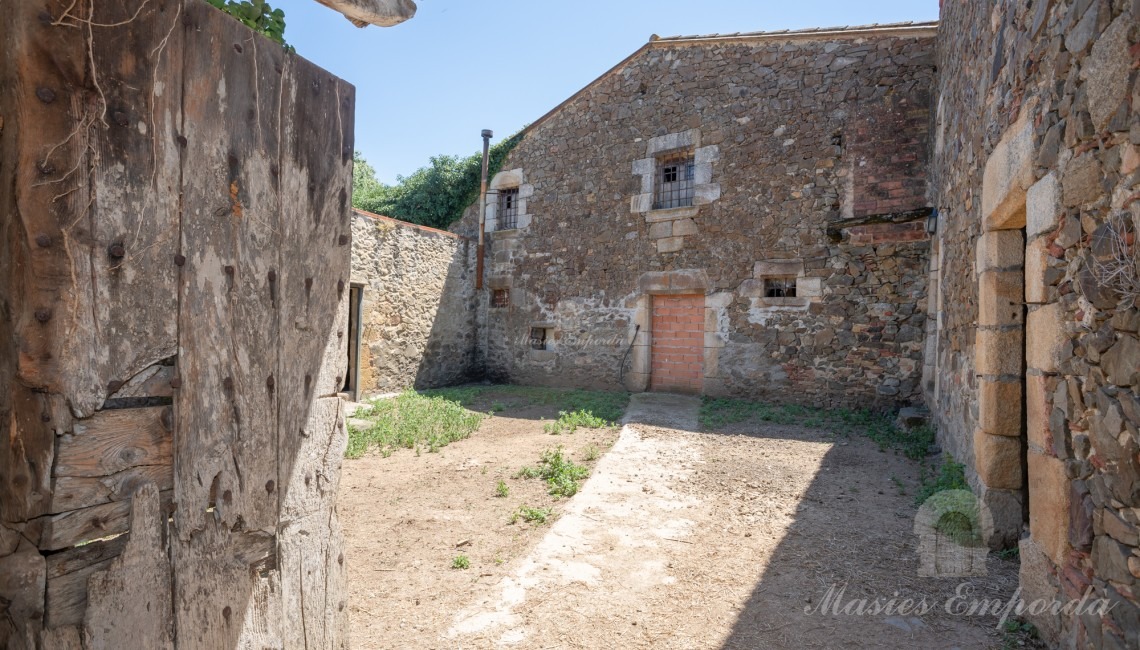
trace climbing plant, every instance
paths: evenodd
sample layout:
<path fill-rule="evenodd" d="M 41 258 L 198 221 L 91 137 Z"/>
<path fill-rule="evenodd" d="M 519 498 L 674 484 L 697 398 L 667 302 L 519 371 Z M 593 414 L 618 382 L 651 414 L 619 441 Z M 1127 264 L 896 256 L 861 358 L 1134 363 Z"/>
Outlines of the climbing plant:
<path fill-rule="evenodd" d="M 207 0 L 210 4 L 237 19 L 251 29 L 286 47 L 290 52 L 294 49 L 286 43 L 284 38 L 285 26 L 284 12 L 280 9 L 275 9 L 263 0 Z"/>
<path fill-rule="evenodd" d="M 482 153 L 478 152 L 466 157 L 442 155 L 432 157 L 429 164 L 406 177 L 398 175 L 396 184 L 389 186 L 376 182 L 372 169 L 358 152 L 355 158 L 353 204 L 356 208 L 410 222 L 444 229 L 463 216 L 464 210 L 478 200 L 481 177 Z M 498 173 L 511 150 L 523 139 L 521 131 L 491 147 L 489 154 L 489 179 Z"/>

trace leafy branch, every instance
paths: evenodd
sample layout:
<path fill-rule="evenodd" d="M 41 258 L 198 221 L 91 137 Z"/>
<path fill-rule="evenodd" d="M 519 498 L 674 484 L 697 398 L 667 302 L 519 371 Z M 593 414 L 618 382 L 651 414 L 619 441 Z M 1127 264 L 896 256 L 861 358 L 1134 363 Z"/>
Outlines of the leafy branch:
<path fill-rule="evenodd" d="M 274 9 L 264 0 L 206 0 L 212 5 L 228 14 L 241 22 L 251 29 L 282 45 L 290 52 L 295 50 L 286 43 L 284 38 L 285 26 L 285 15 L 281 9 Z"/>

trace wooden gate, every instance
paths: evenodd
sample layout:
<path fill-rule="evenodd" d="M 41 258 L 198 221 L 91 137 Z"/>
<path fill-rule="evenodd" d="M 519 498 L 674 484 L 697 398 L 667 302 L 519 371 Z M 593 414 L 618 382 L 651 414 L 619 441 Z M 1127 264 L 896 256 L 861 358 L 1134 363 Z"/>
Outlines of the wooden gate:
<path fill-rule="evenodd" d="M 339 393 L 344 371 L 354 96 L 353 87 L 256 34 L 201 0 L 8 0 L 0 26 L 0 328 L 0 648 L 328 648 L 346 645 L 343 567 L 335 500 L 345 436 Z"/>

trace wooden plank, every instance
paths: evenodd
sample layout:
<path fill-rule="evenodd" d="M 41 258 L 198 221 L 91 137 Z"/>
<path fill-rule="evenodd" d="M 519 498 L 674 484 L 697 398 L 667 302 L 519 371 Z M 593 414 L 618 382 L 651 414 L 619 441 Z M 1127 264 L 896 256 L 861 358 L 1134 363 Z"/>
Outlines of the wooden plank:
<path fill-rule="evenodd" d="M 77 626 L 82 624 L 88 601 L 88 578 L 93 574 L 110 566 L 112 560 L 123 552 L 130 536 L 122 535 L 110 540 L 91 543 L 47 556 L 47 579 L 45 617 L 45 627 L 51 629 L 63 626 Z"/>
<path fill-rule="evenodd" d="M 103 571 L 93 574 L 88 581 L 88 601 L 84 621 L 84 641 L 88 649 L 95 650 L 134 647 L 161 650 L 174 648 L 170 562 L 163 538 L 167 520 L 158 489 L 154 484 L 146 484 L 138 490 L 132 502 L 131 527 L 132 533 L 122 554 Z"/>
<path fill-rule="evenodd" d="M 185 177 L 182 250 L 186 260 L 181 276 L 179 332 L 181 352 L 177 365 L 181 384 L 175 397 L 177 457 L 188 460 L 175 466 L 175 488 L 178 495 L 177 530 L 182 540 L 204 527 L 211 490 L 218 495 L 215 516 L 246 529 L 276 533 L 277 507 L 277 313 L 274 292 L 280 235 L 278 187 L 278 106 L 285 50 L 202 3 L 187 4 L 185 73 L 186 166 L 196 172 Z"/>
<path fill-rule="evenodd" d="M 170 383 L 174 376 L 174 366 L 157 364 L 148 367 L 134 376 L 113 394 L 108 399 L 117 399 L 151 397 L 170 397 L 174 394 Z M 176 321 L 171 314 L 171 320 Z"/>
<path fill-rule="evenodd" d="M 120 28 L 99 30 L 89 57 L 105 82 L 99 84 L 106 103 L 105 125 L 98 131 L 90 181 L 94 202 L 91 207 L 91 255 L 93 311 L 97 326 L 94 347 L 76 350 L 69 363 L 92 368 L 90 382 L 98 389 L 88 403 L 80 400 L 75 409 L 82 415 L 101 404 L 117 387 L 156 362 L 177 354 L 177 269 L 173 257 L 178 253 L 179 201 L 182 151 L 177 139 L 181 128 L 182 45 L 180 15 L 181 0 L 150 0 L 144 5 L 135 0 L 99 0 L 94 18 L 104 24 L 130 21 Z"/>
<path fill-rule="evenodd" d="M 40 549 L 49 551 L 69 548 L 78 544 L 127 532 L 130 524 L 130 500 L 123 500 L 104 504 L 65 513 L 42 517 L 32 522 L 40 531 L 38 544 Z M 172 510 L 173 491 L 161 492 L 164 508 L 168 511 Z"/>
<path fill-rule="evenodd" d="M 56 514 L 125 499 L 129 499 L 135 490 L 144 483 L 152 482 L 158 485 L 161 490 L 173 490 L 173 465 L 146 465 L 132 468 L 104 477 L 60 477 L 53 479 L 51 513 Z"/>
<path fill-rule="evenodd" d="M 261 580 L 259 572 L 250 568 L 263 562 L 257 558 L 257 550 L 268 551 L 265 535 L 234 532 L 216 518 L 209 518 L 202 529 L 196 530 L 187 541 L 172 535 L 171 544 L 172 562 L 176 572 L 174 599 L 174 614 L 179 650 L 227 648 L 239 647 L 238 640 L 248 634 L 243 630 L 251 609 L 263 612 L 265 616 L 280 620 L 297 614 L 286 614 L 280 610 L 268 611 L 262 606 L 268 601 L 255 602 Z M 283 647 L 305 647 L 295 643 L 285 643 Z"/>
<path fill-rule="evenodd" d="M 291 60 L 287 71 L 282 129 L 282 227 L 284 234 L 281 255 L 281 346 L 284 351 L 279 370 L 281 393 L 279 416 L 279 472 L 282 488 L 280 554 L 283 611 L 301 613 L 285 619 L 284 638 L 298 647 L 331 649 L 347 642 L 346 619 L 340 605 L 345 596 L 342 574 L 342 543 L 335 515 L 335 490 L 345 443 L 343 419 L 338 394 L 347 367 L 347 303 L 350 259 L 341 243 L 350 241 L 351 208 L 348 203 L 353 139 L 354 89 L 300 58 Z M 313 125 L 319 125 L 328 136 L 323 140 L 310 137 Z"/>
<path fill-rule="evenodd" d="M 26 547 L 16 553 L 0 558 L 0 605 L 0 639 L 7 650 L 36 650 L 36 642 L 43 623 L 43 595 L 45 590 L 46 570 L 44 559 L 34 548 Z"/>
<path fill-rule="evenodd" d="M 45 649 L 58 650 L 83 650 L 81 628 L 79 625 L 68 625 L 70 626 L 58 627 L 44 630 L 41 636 L 40 647 Z"/>
<path fill-rule="evenodd" d="M 124 409 L 98 412 L 90 419 L 73 422 L 73 433 L 61 436 L 53 474 L 58 477 L 103 477 L 132 468 L 144 466 L 171 466 L 173 462 L 171 428 L 172 408 L 159 406 L 134 409 Z"/>

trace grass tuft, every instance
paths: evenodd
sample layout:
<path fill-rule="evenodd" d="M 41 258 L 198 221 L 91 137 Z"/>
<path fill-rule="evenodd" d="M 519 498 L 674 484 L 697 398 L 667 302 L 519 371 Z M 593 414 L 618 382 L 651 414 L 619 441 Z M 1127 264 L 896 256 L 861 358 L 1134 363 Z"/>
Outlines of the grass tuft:
<path fill-rule="evenodd" d="M 509 488 L 505 482 L 500 479 L 497 484 L 495 492 L 495 496 L 499 498 L 504 498 L 509 496 Z"/>
<path fill-rule="evenodd" d="M 354 413 L 354 418 L 369 420 L 370 426 L 361 428 L 349 425 L 349 439 L 345 456 L 349 458 L 360 458 L 369 448 L 377 447 L 384 456 L 389 456 L 395 449 L 402 448 L 415 449 L 418 453 L 422 447 L 433 453 L 450 443 L 469 437 L 478 427 L 485 415 L 466 410 L 459 402 L 438 396 L 430 396 L 412 391 L 407 391 L 392 399 L 379 399 Z"/>
<path fill-rule="evenodd" d="M 470 566 L 470 561 L 467 555 L 461 554 L 452 559 L 451 569 L 467 570 Z"/>
<path fill-rule="evenodd" d="M 969 490 L 970 488 L 965 476 L 965 466 L 961 463 L 955 461 L 948 453 L 943 461 L 943 463 L 934 476 L 928 477 L 924 465 L 920 477 L 920 484 L 915 499 L 915 505 L 922 505 L 925 501 L 936 493 L 948 490 Z"/>
<path fill-rule="evenodd" d="M 535 467 L 525 466 L 516 473 L 515 478 L 540 478 L 546 480 L 549 494 L 556 497 L 571 497 L 576 494 L 579 488 L 579 482 L 589 476 L 588 468 L 576 464 L 565 455 L 561 446 L 543 452 L 539 465 Z"/>
<path fill-rule="evenodd" d="M 526 522 L 531 523 L 545 524 L 550 517 L 554 514 L 552 508 L 530 507 L 522 504 L 512 516 L 510 523 L 514 524 L 520 519 Z"/>
<path fill-rule="evenodd" d="M 573 433 L 579 428 L 604 428 L 613 426 L 613 422 L 594 416 L 592 412 L 587 410 L 579 410 L 575 411 L 560 411 L 558 419 L 545 425 L 543 430 L 547 433 L 557 435 L 563 433 Z"/>

